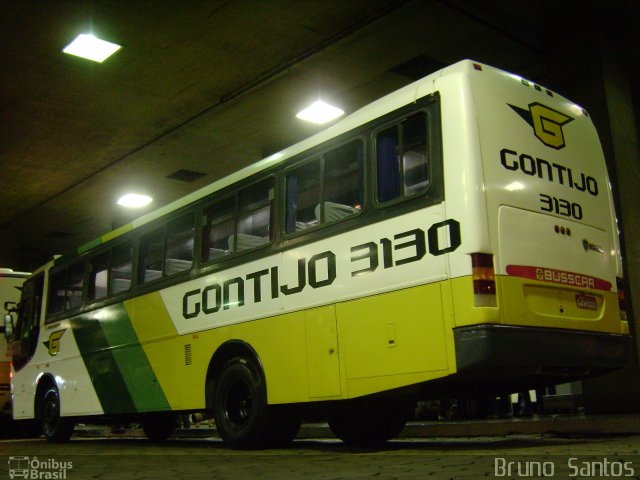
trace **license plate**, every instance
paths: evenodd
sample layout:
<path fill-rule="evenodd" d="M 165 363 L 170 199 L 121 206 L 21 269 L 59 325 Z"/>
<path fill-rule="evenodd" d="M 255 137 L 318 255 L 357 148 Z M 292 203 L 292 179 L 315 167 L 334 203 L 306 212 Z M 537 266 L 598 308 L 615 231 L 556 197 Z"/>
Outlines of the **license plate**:
<path fill-rule="evenodd" d="M 595 311 L 598 309 L 597 298 L 591 295 L 581 294 L 576 294 L 576 304 L 579 309 Z"/>

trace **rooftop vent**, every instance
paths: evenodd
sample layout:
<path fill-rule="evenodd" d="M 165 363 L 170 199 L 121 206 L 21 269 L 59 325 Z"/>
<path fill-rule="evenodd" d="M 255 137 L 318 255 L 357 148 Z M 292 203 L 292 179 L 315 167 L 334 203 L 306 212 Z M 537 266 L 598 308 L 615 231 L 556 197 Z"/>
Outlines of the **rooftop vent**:
<path fill-rule="evenodd" d="M 446 65 L 425 55 L 420 55 L 405 62 L 395 66 L 390 69 L 391 72 L 402 75 L 412 80 L 417 80 L 437 71 L 446 66 Z"/>
<path fill-rule="evenodd" d="M 184 169 L 180 169 L 175 172 L 167 176 L 166 178 L 190 183 L 203 177 L 207 175 L 206 173 L 198 172 L 190 170 Z"/>

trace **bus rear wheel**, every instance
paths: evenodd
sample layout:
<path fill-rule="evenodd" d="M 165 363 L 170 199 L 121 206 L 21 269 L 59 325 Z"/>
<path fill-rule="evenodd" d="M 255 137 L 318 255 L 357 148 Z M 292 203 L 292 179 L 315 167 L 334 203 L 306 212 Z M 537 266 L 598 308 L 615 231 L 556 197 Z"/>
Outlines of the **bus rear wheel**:
<path fill-rule="evenodd" d="M 234 357 L 225 364 L 215 386 L 214 403 L 214 416 L 218 433 L 226 444 L 233 448 L 252 449 L 284 446 L 292 442 L 300 428 L 300 418 L 284 406 L 271 406 L 267 405 L 266 387 L 263 374 L 253 360 L 243 357 Z"/>
<path fill-rule="evenodd" d="M 364 447 L 373 447 L 378 446 L 398 436 L 406 424 L 412 410 L 412 402 L 401 400 L 388 400 L 381 400 L 353 401 L 339 405 L 332 411 L 328 420 L 329 426 L 334 435 L 349 445 Z"/>
<path fill-rule="evenodd" d="M 68 441 L 72 435 L 75 425 L 71 419 L 60 416 L 60 401 L 59 392 L 56 387 L 50 387 L 45 393 L 42 399 L 41 406 L 42 431 L 46 439 L 51 442 L 55 442 L 59 443 Z"/>

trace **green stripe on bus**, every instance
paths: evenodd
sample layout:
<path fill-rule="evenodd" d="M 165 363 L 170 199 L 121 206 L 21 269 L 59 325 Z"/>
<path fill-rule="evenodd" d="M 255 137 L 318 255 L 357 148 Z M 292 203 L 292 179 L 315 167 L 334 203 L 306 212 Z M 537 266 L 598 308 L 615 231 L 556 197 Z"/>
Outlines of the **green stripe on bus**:
<path fill-rule="evenodd" d="M 96 318 L 95 312 L 75 318 L 72 322 L 72 330 L 77 344 L 97 395 L 105 414 L 127 413 L 135 411 L 134 403 L 119 368 L 101 325 L 101 321 Z"/>
<path fill-rule="evenodd" d="M 131 395 L 137 411 L 153 411 L 170 410 L 169 403 L 155 375 L 148 359 L 139 341 L 127 312 L 122 303 L 108 307 L 110 316 L 116 317 L 119 321 L 109 321 L 103 322 L 102 327 L 108 341 L 113 348 L 113 355 L 123 376 L 125 382 Z"/>
<path fill-rule="evenodd" d="M 102 239 L 98 238 L 83 245 L 77 248 L 77 254 L 79 255 L 98 246 L 102 243 Z"/>
<path fill-rule="evenodd" d="M 136 336 L 127 313 L 122 304 L 116 304 L 78 317 L 74 320 L 73 331 L 80 351 L 105 414 L 131 413 L 146 411 L 170 410 L 169 404 L 155 376 L 148 360 Z"/>
<path fill-rule="evenodd" d="M 134 226 L 130 223 L 122 226 L 102 236 L 101 239 L 102 243 L 104 243 L 119 236 L 132 230 Z"/>

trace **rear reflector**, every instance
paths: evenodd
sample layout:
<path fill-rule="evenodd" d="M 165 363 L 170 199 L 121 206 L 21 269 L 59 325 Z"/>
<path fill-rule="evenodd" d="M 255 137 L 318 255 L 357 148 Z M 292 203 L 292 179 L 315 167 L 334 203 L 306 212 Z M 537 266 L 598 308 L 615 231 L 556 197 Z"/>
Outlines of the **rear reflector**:
<path fill-rule="evenodd" d="M 624 281 L 622 278 L 618 277 L 616 279 L 617 290 L 618 302 L 621 320 L 627 321 L 626 306 L 625 302 Z"/>
<path fill-rule="evenodd" d="M 471 254 L 472 264 L 472 276 L 475 302 L 475 306 L 482 307 L 497 307 L 496 296 L 495 273 L 493 263 L 493 254 L 475 253 Z"/>

